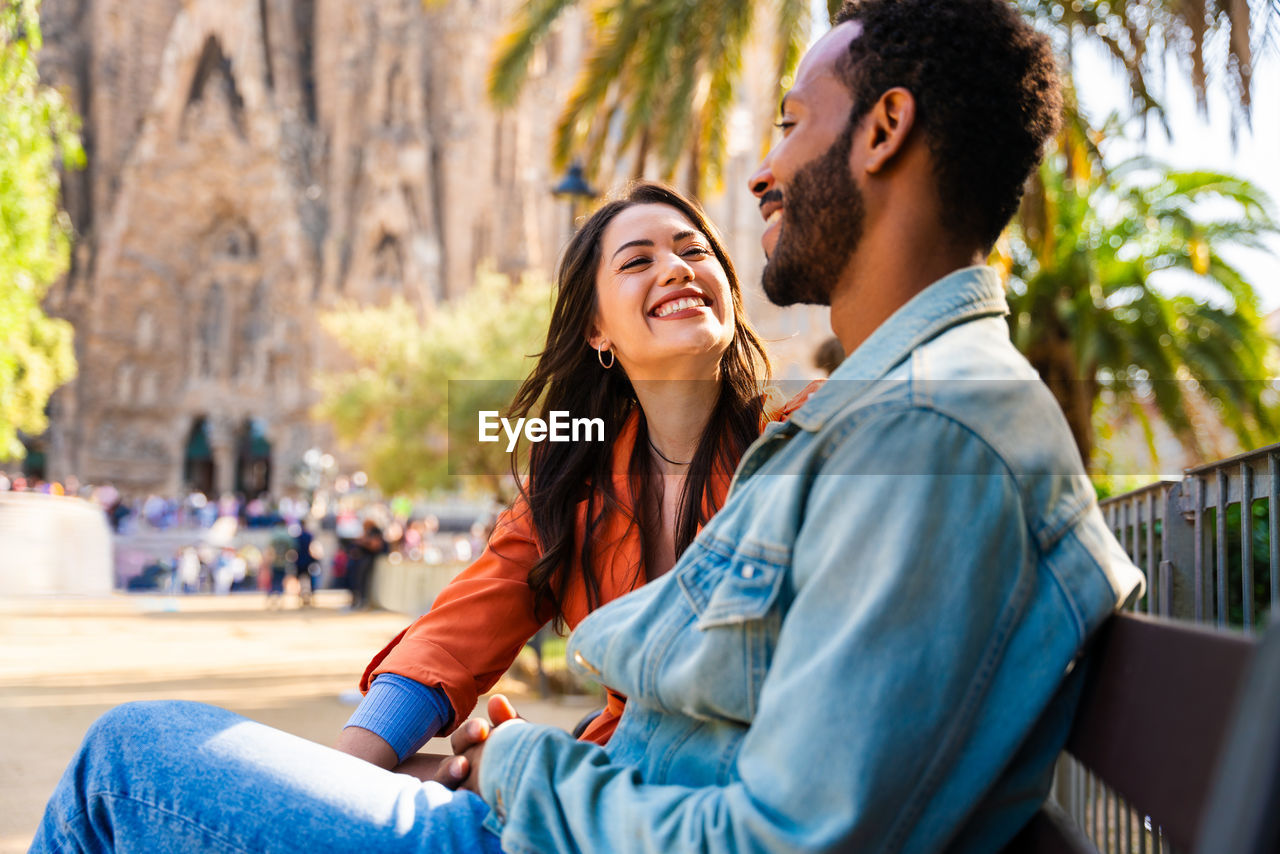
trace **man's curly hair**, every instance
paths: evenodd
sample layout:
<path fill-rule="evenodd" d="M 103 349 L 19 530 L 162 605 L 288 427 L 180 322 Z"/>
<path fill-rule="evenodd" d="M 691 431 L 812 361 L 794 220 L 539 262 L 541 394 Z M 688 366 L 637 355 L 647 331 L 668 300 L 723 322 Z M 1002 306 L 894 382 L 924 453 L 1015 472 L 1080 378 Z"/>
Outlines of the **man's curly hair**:
<path fill-rule="evenodd" d="M 1062 105 L 1058 71 L 1049 39 L 1035 30 L 1008 0 L 846 0 L 835 22 L 858 21 L 863 29 L 838 69 L 855 102 L 849 124 L 857 125 L 887 89 L 903 86 L 916 100 L 916 122 L 925 134 L 933 157 L 944 216 L 954 211 L 953 226 L 958 236 L 980 240 L 988 251 L 1018 207 L 1026 179 L 1042 157 L 1044 146 L 1058 128 Z"/>

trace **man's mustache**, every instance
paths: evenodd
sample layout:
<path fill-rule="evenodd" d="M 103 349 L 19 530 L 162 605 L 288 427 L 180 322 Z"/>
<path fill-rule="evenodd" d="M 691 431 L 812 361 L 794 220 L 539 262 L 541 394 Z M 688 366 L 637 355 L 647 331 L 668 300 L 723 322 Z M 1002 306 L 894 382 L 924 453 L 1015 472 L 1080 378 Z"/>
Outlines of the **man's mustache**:
<path fill-rule="evenodd" d="M 762 207 L 766 204 L 772 202 L 782 202 L 782 193 L 780 189 L 775 188 L 768 191 L 762 196 L 760 197 L 759 206 Z"/>

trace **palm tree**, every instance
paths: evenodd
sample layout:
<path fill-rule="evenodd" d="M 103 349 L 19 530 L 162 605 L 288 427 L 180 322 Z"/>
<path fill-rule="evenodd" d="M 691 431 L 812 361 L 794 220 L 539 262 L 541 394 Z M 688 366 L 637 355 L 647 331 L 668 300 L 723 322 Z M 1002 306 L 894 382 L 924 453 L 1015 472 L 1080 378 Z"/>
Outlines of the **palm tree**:
<path fill-rule="evenodd" d="M 1126 74 L 1136 115 L 1152 115 L 1163 121 L 1159 82 L 1164 76 L 1168 60 L 1190 59 L 1189 67 L 1182 62 L 1181 72 L 1188 73 L 1202 113 L 1207 113 L 1207 95 L 1211 74 L 1226 77 L 1218 82 L 1233 91 L 1236 108 L 1232 115 L 1233 131 L 1239 121 L 1250 123 L 1253 57 L 1274 48 L 1280 25 L 1280 2 L 1276 0 L 1017 0 L 1017 5 L 1027 15 L 1045 25 L 1056 42 L 1070 69 L 1075 47 L 1080 40 L 1093 40 L 1102 46 Z M 1220 67 L 1210 71 L 1205 53 L 1220 55 Z"/>
<path fill-rule="evenodd" d="M 1254 287 L 1221 254 L 1232 247 L 1262 248 L 1263 237 L 1280 232 L 1264 193 L 1244 179 L 1209 171 L 1176 171 L 1147 158 L 1134 158 L 1107 170 L 1098 147 L 1105 134 L 1092 131 L 1077 118 L 1068 123 L 1031 184 L 1017 218 L 1000 242 L 995 260 L 1008 274 L 1012 335 L 1061 404 L 1086 463 L 1094 448 L 1093 413 L 1105 388 L 1121 406 L 1130 405 L 1145 424 L 1143 402 L 1153 405 L 1160 418 L 1192 454 L 1204 455 L 1192 416 L 1201 395 L 1246 448 L 1271 440 L 1280 424 L 1280 411 L 1265 403 L 1264 389 L 1275 342 L 1264 330 Z M 1194 283 L 1202 298 L 1161 289 L 1175 270 Z"/>
<path fill-rule="evenodd" d="M 683 163 L 685 188 L 697 195 L 719 183 L 726 158 L 729 117 L 743 69 L 743 53 L 756 27 L 768 27 L 775 35 L 777 79 L 788 85 L 811 27 L 807 0 L 780 0 L 768 13 L 762 4 L 743 0 L 597 0 L 586 5 L 593 27 L 589 52 L 558 120 L 553 149 L 553 167 L 562 170 L 577 152 L 584 152 L 588 175 L 606 178 L 629 165 L 633 176 L 645 174 L 653 162 L 660 177 L 672 181 Z M 513 103 L 520 93 L 532 55 L 557 18 L 577 0 L 529 0 L 517 14 L 512 27 L 500 43 L 490 79 L 490 94 L 499 107 Z"/>
<path fill-rule="evenodd" d="M 743 50 L 755 28 L 766 28 L 775 35 L 777 81 L 787 87 L 811 27 L 810 4 L 804 0 L 780 0 L 768 5 L 742 0 L 592 0 L 584 5 L 592 23 L 590 50 L 557 123 L 552 166 L 562 170 L 577 152 L 586 152 L 588 174 L 605 180 L 628 164 L 633 175 L 645 174 L 653 160 L 661 178 L 672 179 L 683 162 L 685 188 L 696 193 L 718 184 L 725 160 L 728 120 L 736 87 L 742 75 Z M 1164 119 L 1157 85 L 1167 58 L 1190 57 L 1190 80 L 1204 109 L 1210 74 L 1205 53 L 1222 53 L 1222 69 L 1237 97 L 1233 123 L 1250 120 L 1252 57 L 1273 46 L 1280 26 L 1280 0 L 1018 0 L 1017 6 L 1053 35 L 1069 69 L 1075 45 L 1083 38 L 1099 42 L 1126 72 L 1137 114 Z M 527 0 L 500 44 L 490 78 L 490 94 L 499 107 L 513 103 L 520 93 L 532 55 L 557 19 L 580 0 Z M 842 0 L 827 0 L 827 11 L 833 17 Z"/>

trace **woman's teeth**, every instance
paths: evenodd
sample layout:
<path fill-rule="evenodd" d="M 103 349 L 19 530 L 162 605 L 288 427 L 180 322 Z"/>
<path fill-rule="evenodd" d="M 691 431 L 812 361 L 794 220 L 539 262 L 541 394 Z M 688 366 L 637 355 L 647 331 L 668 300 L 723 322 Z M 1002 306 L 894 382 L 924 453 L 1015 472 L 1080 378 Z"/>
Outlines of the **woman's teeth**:
<path fill-rule="evenodd" d="M 700 307 L 704 304 L 702 300 L 690 297 L 686 297 L 665 303 L 658 307 L 654 312 L 655 317 L 661 318 L 686 309 Z"/>

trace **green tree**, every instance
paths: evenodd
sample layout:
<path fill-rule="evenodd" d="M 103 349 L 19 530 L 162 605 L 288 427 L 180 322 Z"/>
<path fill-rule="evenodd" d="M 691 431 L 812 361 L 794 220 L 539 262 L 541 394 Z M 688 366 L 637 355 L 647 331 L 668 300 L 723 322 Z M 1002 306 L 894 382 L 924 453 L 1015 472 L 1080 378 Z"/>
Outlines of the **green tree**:
<path fill-rule="evenodd" d="M 1254 286 L 1221 254 L 1233 247 L 1262 248 L 1264 237 L 1278 233 L 1266 194 L 1242 178 L 1214 172 L 1173 170 L 1147 158 L 1134 158 L 1107 170 L 1096 143 L 1104 138 L 1077 121 L 1068 124 L 1033 181 L 1017 217 L 997 248 L 996 259 L 1008 273 L 1013 338 L 1061 403 L 1084 459 L 1090 461 L 1094 445 L 1094 416 L 1103 390 L 1147 424 L 1145 402 L 1153 405 L 1160 418 L 1191 453 L 1203 454 L 1191 415 L 1203 401 L 1246 448 L 1270 441 L 1280 423 L 1280 415 L 1264 393 L 1275 343 L 1264 329 Z M 1172 291 L 1170 271 L 1180 271 L 1198 296 Z"/>
<path fill-rule="evenodd" d="M 481 271 L 473 288 L 460 298 L 434 308 L 425 323 L 403 302 L 384 308 L 347 308 L 322 316 L 322 325 L 350 355 L 351 368 L 318 378 L 321 397 L 316 416 L 332 423 L 339 437 L 361 458 L 373 482 L 388 493 L 418 492 L 458 485 L 457 474 L 476 474 L 471 482 L 504 499 L 509 497 L 511 483 L 505 442 L 482 445 L 476 441 L 476 426 L 468 417 L 464 432 L 455 421 L 451 438 L 450 414 L 473 413 L 482 408 L 506 409 L 520 381 L 533 369 L 532 355 L 540 350 L 548 327 L 553 294 L 547 283 L 531 277 L 513 285 L 505 276 Z"/>
<path fill-rule="evenodd" d="M 77 120 L 59 93 L 39 81 L 36 58 L 42 42 L 35 0 L 0 0 L 0 343 L 0 460 L 24 457 L 25 451 L 17 433 L 40 434 L 48 427 L 44 410 L 52 392 L 75 374 L 71 325 L 45 315 L 41 303 L 48 289 L 68 268 L 71 235 L 70 220 L 59 207 L 59 159 L 66 168 L 80 168 L 84 157 L 77 135 Z"/>

